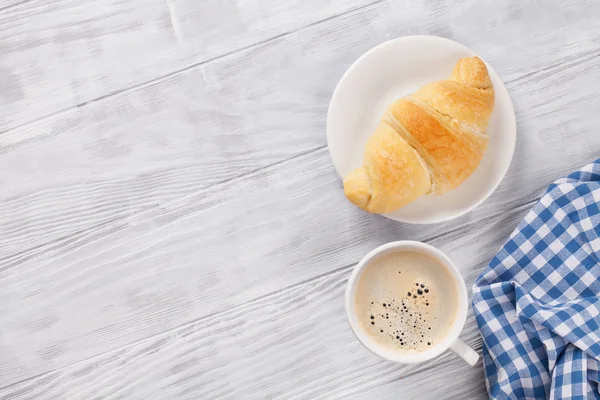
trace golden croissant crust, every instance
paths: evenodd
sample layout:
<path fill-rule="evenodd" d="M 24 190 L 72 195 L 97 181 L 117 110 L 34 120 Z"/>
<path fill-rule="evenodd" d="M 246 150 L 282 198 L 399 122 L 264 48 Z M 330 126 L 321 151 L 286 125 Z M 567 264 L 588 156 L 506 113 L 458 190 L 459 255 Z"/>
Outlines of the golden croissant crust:
<path fill-rule="evenodd" d="M 344 192 L 350 201 L 364 210 L 374 213 L 388 213 L 404 206 L 428 193 L 442 194 L 455 188 L 467 179 L 478 166 L 487 147 L 486 129 L 494 104 L 494 90 L 485 64 L 477 57 L 459 59 L 450 79 L 429 83 L 410 96 L 397 100 L 389 106 L 382 117 L 379 125 L 366 144 L 364 153 L 363 166 L 349 173 L 344 180 Z"/>

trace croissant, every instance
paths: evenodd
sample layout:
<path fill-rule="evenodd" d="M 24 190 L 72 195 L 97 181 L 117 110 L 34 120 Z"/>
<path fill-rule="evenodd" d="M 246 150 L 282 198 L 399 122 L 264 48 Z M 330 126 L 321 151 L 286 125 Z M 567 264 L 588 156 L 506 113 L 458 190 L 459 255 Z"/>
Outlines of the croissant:
<path fill-rule="evenodd" d="M 459 59 L 449 79 L 429 83 L 410 96 L 396 100 L 384 113 L 377 128 L 365 146 L 363 165 L 346 176 L 343 183 L 346 197 L 357 206 L 369 212 L 381 214 L 396 210 L 427 194 L 441 195 L 457 187 L 473 173 L 479 164 L 487 147 L 486 129 L 494 104 L 494 89 L 484 62 L 477 57 Z"/>

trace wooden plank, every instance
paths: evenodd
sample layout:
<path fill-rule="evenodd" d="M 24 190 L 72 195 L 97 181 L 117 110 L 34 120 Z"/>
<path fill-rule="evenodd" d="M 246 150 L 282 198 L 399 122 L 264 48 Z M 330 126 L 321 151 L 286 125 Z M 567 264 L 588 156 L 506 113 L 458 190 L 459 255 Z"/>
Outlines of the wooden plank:
<path fill-rule="evenodd" d="M 29 1 L 30 0 L 1 0 L 0 3 L 0 12 L 11 7 L 13 7 Z"/>
<path fill-rule="evenodd" d="M 387 21 L 393 17 L 404 30 L 397 33 L 410 33 L 414 18 L 393 5 L 383 4 L 363 9 L 245 51 L 119 95 L 26 126 L 0 136 L 0 208 L 6 217 L 0 224 L 7 238 L 0 246 L 0 259 L 60 239 L 91 227 L 104 225 L 209 186 L 325 146 L 325 116 L 330 95 L 337 80 L 349 64 L 361 53 L 398 30 Z M 579 39 L 578 26 L 572 25 L 577 44 L 556 47 L 557 38 L 550 33 L 525 48 L 531 51 L 522 63 L 515 63 L 506 53 L 490 60 L 507 80 L 519 113 L 525 113 L 519 127 L 539 131 L 527 116 L 535 106 L 536 118 L 546 118 L 544 140 L 567 140 L 569 126 L 562 126 L 555 136 L 550 130 L 565 122 L 560 113 L 549 114 L 540 109 L 549 101 L 552 112 L 561 109 L 563 99 L 573 93 L 574 101 L 590 101 L 588 87 L 597 77 L 597 48 Z M 503 28 L 517 40 L 523 29 L 508 18 Z M 498 45 L 482 36 L 482 49 L 496 55 Z M 545 48 L 547 65 L 543 70 L 530 70 L 539 64 L 540 47 Z M 539 31 L 549 31 L 551 18 L 540 18 Z M 572 112 L 588 112 L 595 104 L 593 99 L 584 108 L 574 107 Z M 491 12 L 480 24 L 486 25 L 498 17 Z M 475 6 L 469 2 L 461 4 L 463 13 Z M 532 18 L 535 9 L 525 8 Z M 345 32 L 343 42 L 339 32 Z"/>
<path fill-rule="evenodd" d="M 84 398 L 120 398 L 143 399 L 152 397 L 192 399 L 205 398 L 233 399 L 296 398 L 327 399 L 372 398 L 442 398 L 479 399 L 486 396 L 480 363 L 473 369 L 449 352 L 435 360 L 416 366 L 399 366 L 381 360 L 364 349 L 354 337 L 346 323 L 342 300 L 346 281 L 353 265 L 333 269 L 313 279 L 295 284 L 275 293 L 246 302 L 238 302 L 186 325 L 150 338 L 0 390 L 0 398 L 45 399 Z M 482 267 L 506 238 L 527 207 L 521 207 L 491 218 L 487 224 L 470 223 L 462 230 L 434 239 L 430 243 L 443 249 L 456 261 L 470 287 Z M 481 340 L 472 315 L 461 338 L 480 350 Z M 332 265 L 329 253 L 322 257 L 325 265 Z M 230 305 L 229 296 L 224 296 L 222 301 Z"/>
<path fill-rule="evenodd" d="M 551 148 L 542 156 L 528 158 L 526 168 L 554 156 L 555 162 L 524 177 L 520 171 L 513 171 L 507 182 L 517 187 L 511 199 L 500 192 L 475 212 L 454 222 L 433 226 L 403 226 L 383 218 L 368 215 L 349 205 L 344 198 L 324 149 L 188 197 L 167 203 L 124 221 L 87 231 L 56 243 L 53 248 L 36 249 L 6 263 L 1 273 L 0 322 L 6 351 L 1 353 L 0 374 L 2 382 L 14 382 L 176 327 L 185 321 L 220 312 L 261 295 L 356 261 L 369 250 L 388 241 L 402 239 L 424 240 L 448 231 L 453 244 L 463 234 L 482 247 L 487 237 L 504 238 L 491 236 L 507 210 L 537 195 L 549 175 L 568 164 L 574 164 L 591 142 L 590 137 L 580 137 L 574 154 L 563 154 L 562 145 Z M 473 249 L 457 257 L 459 262 L 472 255 Z M 528 155 L 520 151 L 517 161 Z M 593 123 L 581 118 L 583 124 Z"/>
<path fill-rule="evenodd" d="M 0 133 L 26 123 L 118 92 L 231 53 L 311 24 L 368 4 L 375 0 L 349 0 L 341 4 L 332 0 L 257 1 L 133 0 L 54 1 L 33 0 L 13 3 L 3 10 L 0 5 L 0 118 Z"/>
<path fill-rule="evenodd" d="M 588 92 L 600 79 L 593 34 L 582 40 L 584 25 L 569 25 L 567 40 L 553 31 L 547 35 L 529 36 L 531 55 L 544 54 L 545 60 L 511 60 L 512 50 L 488 37 L 479 38 L 496 58 L 487 58 L 507 80 L 518 110 L 520 137 L 512 169 L 501 188 L 481 208 L 455 222 L 429 227 L 404 226 L 360 212 L 346 203 L 324 148 L 323 120 L 327 101 L 336 78 L 360 52 L 399 29 L 416 31 L 415 15 L 427 17 L 429 9 L 407 14 L 388 3 L 337 18 L 248 51 L 202 66 L 206 86 L 194 86 L 195 69 L 146 87 L 79 108 L 67 119 L 62 115 L 3 135 L 1 224 L 3 236 L 0 301 L 0 382 L 6 385 L 77 362 L 224 310 L 357 261 L 366 251 L 386 241 L 403 238 L 426 239 L 444 234 L 452 244 L 464 236 L 477 245 L 451 256 L 467 260 L 482 251 L 488 260 L 507 233 L 497 227 L 517 220 L 509 209 L 533 200 L 550 180 L 597 156 L 598 144 L 593 117 L 599 101 Z M 205 140 L 218 146 L 185 153 L 194 143 L 193 123 L 170 136 L 158 133 L 184 125 L 179 117 L 185 100 L 163 115 L 168 120 L 147 144 L 135 133 L 149 131 L 160 120 L 151 117 L 171 101 L 159 102 L 160 96 L 180 96 L 186 84 L 174 85 L 170 80 L 188 74 L 189 91 L 212 87 L 217 93 L 194 106 L 209 116 L 216 112 L 228 122 L 213 122 L 206 127 L 226 125 Z M 507 10 L 489 8 L 481 12 L 480 28 L 500 17 L 495 33 L 511 35 L 512 19 L 501 21 Z M 221 110 L 232 104 L 238 107 L 232 117 L 249 114 L 240 124 L 240 135 L 221 139 L 232 116 Z M 252 153 L 245 142 L 262 133 L 269 127 Z M 545 18 L 527 28 L 550 29 L 552 18 Z M 74 380 L 68 391 L 87 390 L 84 381 Z M 571 12 L 585 2 L 567 7 L 566 22 L 575 20 Z M 219 167 L 215 170 L 202 160 L 212 154 Z M 461 12 L 471 11 L 475 3 L 463 2 Z M 533 10 L 523 4 L 523 13 L 532 20 Z M 294 58 L 300 48 L 311 59 Z M 270 69 L 259 60 L 282 63 Z M 124 103 L 134 110 L 117 115 Z M 166 147 L 151 141 L 168 137 Z M 176 169 L 165 175 L 170 159 Z M 227 347 L 213 347 L 214 352 L 227 352 Z M 190 164 L 176 164 L 187 155 Z M 406 22 L 401 29 L 389 21 Z M 292 116 L 290 111 L 315 114 Z M 361 388 L 348 388 L 353 393 L 361 394 Z M 578 11 L 584 22 L 589 15 Z M 545 62 L 547 69 L 534 69 Z M 229 171 L 225 161 L 235 164 Z"/>

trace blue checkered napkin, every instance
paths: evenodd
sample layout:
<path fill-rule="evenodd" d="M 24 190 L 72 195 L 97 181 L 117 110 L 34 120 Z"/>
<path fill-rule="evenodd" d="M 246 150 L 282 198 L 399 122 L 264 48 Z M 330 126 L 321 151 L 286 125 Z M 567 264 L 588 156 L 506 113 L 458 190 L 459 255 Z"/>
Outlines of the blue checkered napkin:
<path fill-rule="evenodd" d="M 496 399 L 600 399 L 598 383 L 600 378 L 600 228 L 600 159 L 578 171 L 550 185 L 546 193 L 525 217 L 473 286 L 473 308 L 482 337 L 486 382 L 490 397 Z"/>

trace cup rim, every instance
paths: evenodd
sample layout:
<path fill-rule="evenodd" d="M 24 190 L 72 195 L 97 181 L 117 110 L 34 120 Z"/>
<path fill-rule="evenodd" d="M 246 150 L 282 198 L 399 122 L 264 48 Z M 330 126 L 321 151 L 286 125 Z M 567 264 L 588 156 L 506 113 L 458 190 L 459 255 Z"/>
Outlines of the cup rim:
<path fill-rule="evenodd" d="M 345 295 L 345 306 L 347 318 L 353 334 L 363 346 L 375 354 L 390 361 L 402 364 L 417 364 L 435 358 L 447 350 L 458 337 L 465 325 L 468 309 L 468 295 L 464 279 L 453 262 L 445 253 L 433 246 L 419 241 L 404 240 L 387 243 L 376 248 L 363 257 L 354 268 L 348 280 Z M 433 257 L 446 267 L 455 279 L 457 291 L 458 304 L 456 316 L 447 336 L 432 348 L 417 354 L 403 355 L 388 349 L 371 339 L 359 324 L 354 307 L 354 300 L 359 276 L 368 264 L 378 256 L 384 253 L 404 250 L 421 252 Z"/>

